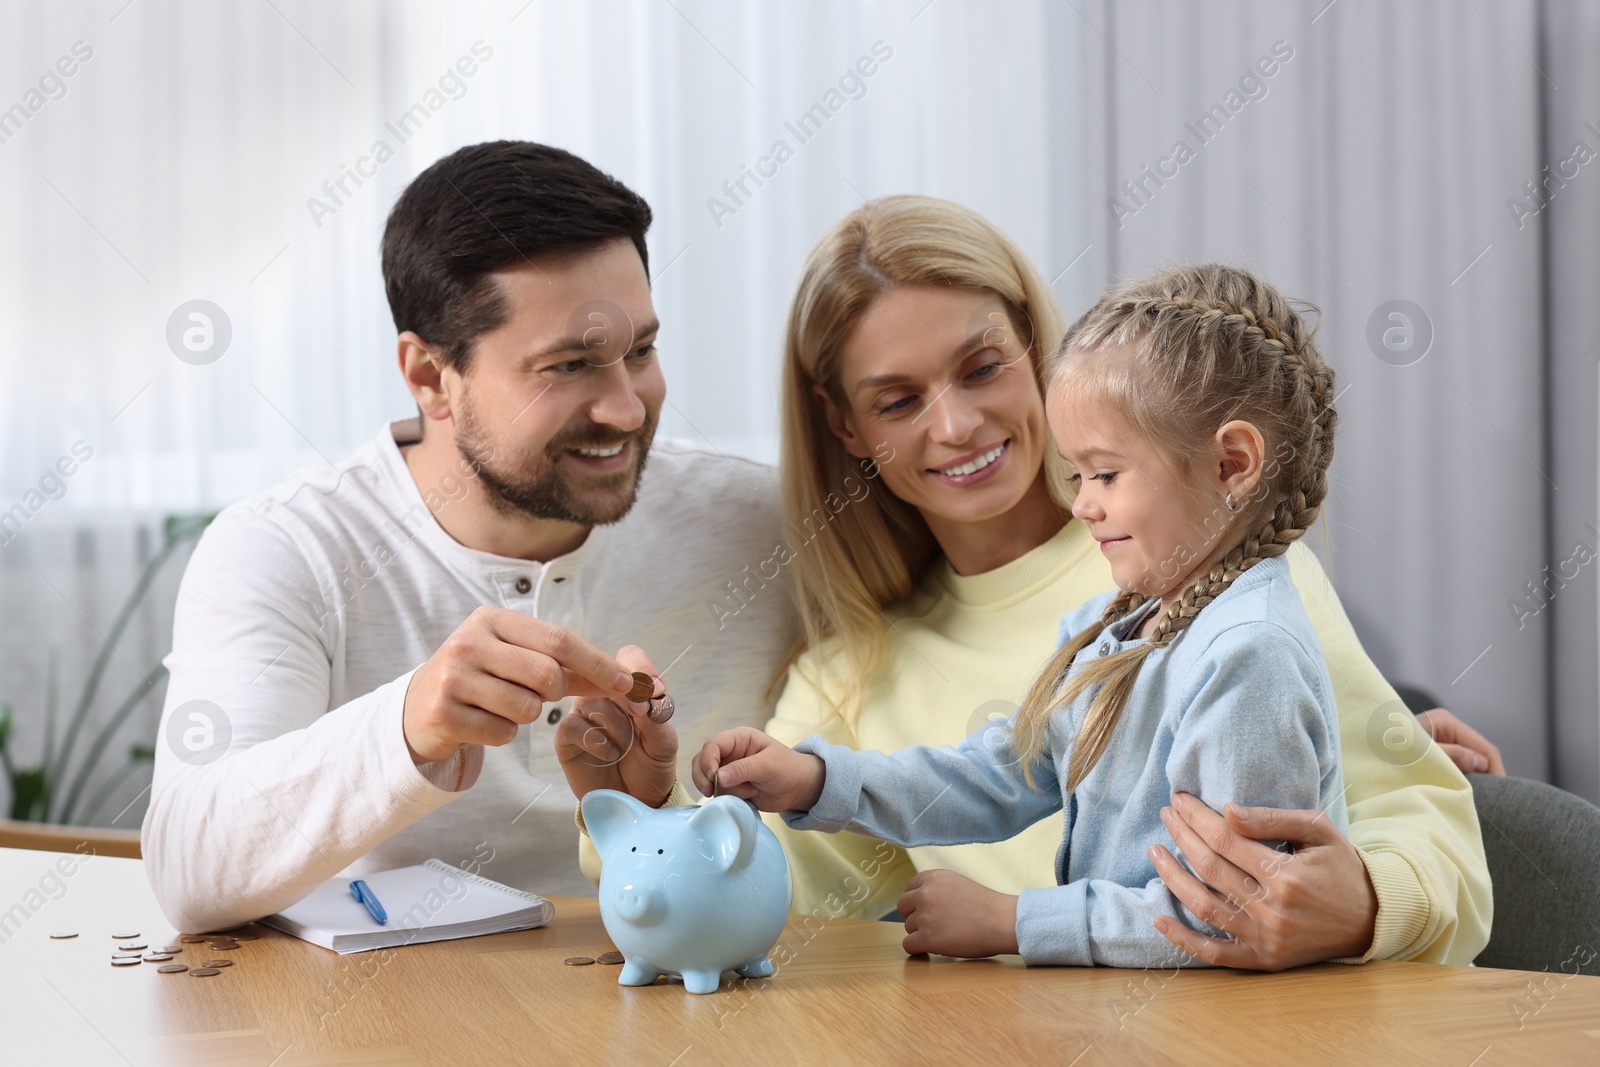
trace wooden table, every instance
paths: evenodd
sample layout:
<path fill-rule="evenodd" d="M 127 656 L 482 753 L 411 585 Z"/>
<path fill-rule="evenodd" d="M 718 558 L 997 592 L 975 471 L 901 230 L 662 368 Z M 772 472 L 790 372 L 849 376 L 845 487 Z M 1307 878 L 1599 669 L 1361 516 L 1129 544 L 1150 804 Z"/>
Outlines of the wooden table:
<path fill-rule="evenodd" d="M 112 968 L 113 934 L 136 932 L 147 946 L 174 942 L 176 933 L 159 913 L 139 860 L 90 857 L 61 878 L 56 854 L 0 849 L 0 1064 L 206 1064 L 293 1067 L 313 1065 L 608 1063 L 636 1067 L 703 1064 L 950 1062 L 982 1067 L 1020 1061 L 1087 1065 L 1103 1063 L 1433 1064 L 1600 1063 L 1600 978 L 1412 964 L 1325 965 L 1279 974 L 1023 967 L 1016 958 L 970 961 L 905 957 L 898 924 L 842 920 L 791 922 L 782 941 L 794 957 L 769 981 L 732 980 L 712 996 L 689 995 L 677 984 L 620 988 L 615 966 L 565 967 L 563 958 L 610 949 L 593 900 L 556 898 L 556 919 L 545 929 L 344 957 L 271 930 L 229 954 L 237 964 L 214 978 L 159 974 L 153 964 Z M 181 961 L 192 964 L 217 953 L 190 945 Z M 51 940 L 55 931 L 77 931 L 75 940 Z"/>

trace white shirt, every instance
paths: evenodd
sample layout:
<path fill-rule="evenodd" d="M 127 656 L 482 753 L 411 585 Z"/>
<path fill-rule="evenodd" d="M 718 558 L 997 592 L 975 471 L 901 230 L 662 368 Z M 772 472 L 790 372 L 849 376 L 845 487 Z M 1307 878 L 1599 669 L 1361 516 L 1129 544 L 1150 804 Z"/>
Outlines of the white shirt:
<path fill-rule="evenodd" d="M 220 513 L 193 552 L 178 593 L 169 683 L 142 846 L 149 878 L 166 916 L 182 931 L 206 931 L 273 913 L 298 900 L 320 882 L 439 858 L 460 865 L 477 859 L 483 874 L 507 884 L 549 894 L 593 894 L 578 865 L 572 796 L 556 759 L 549 715 L 533 722 L 504 747 L 465 746 L 449 759 L 416 767 L 404 739 L 401 711 L 411 675 L 480 604 L 508 607 L 568 628 L 608 653 L 636 643 L 662 668 L 677 706 L 683 776 L 697 747 L 716 730 L 765 722 L 767 686 L 799 632 L 776 550 L 784 538 L 774 469 L 672 441 L 653 444 L 633 510 L 619 523 L 594 528 L 577 550 L 543 564 L 470 549 L 451 539 L 434 517 L 452 498 L 420 494 L 398 447 L 417 439 L 418 419 L 389 425 L 338 467 L 316 467 Z"/>

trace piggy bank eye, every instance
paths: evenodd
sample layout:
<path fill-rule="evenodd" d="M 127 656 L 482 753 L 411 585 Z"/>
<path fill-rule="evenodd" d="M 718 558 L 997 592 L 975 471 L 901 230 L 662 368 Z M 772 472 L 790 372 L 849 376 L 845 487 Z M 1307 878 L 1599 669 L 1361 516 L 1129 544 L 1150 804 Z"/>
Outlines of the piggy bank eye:
<path fill-rule="evenodd" d="M 663 854 L 664 854 L 664 849 L 658 849 L 658 855 Z"/>
<path fill-rule="evenodd" d="M 630 851 L 635 852 L 637 851 L 637 847 L 635 846 L 630 849 Z"/>

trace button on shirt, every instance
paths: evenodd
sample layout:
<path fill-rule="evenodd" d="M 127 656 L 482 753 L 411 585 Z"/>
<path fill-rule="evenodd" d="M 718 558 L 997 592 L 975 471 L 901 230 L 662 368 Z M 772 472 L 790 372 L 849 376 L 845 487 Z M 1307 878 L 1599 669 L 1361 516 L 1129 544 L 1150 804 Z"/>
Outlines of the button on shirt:
<path fill-rule="evenodd" d="M 179 590 L 161 737 L 179 737 L 196 706 L 214 721 L 218 745 L 198 755 L 171 741 L 158 742 L 154 783 L 143 832 L 145 864 L 159 903 L 179 929 L 213 929 L 279 911 L 324 881 L 437 859 L 476 862 L 486 877 L 546 894 L 593 894 L 578 866 L 572 797 L 553 750 L 554 728 L 571 701 L 554 702 L 503 747 L 464 746 L 448 759 L 415 767 L 404 739 L 401 712 L 411 675 L 480 604 L 505 607 L 566 627 L 608 652 L 637 643 L 662 667 L 677 705 L 682 775 L 699 744 L 717 730 L 765 721 L 764 693 L 798 633 L 777 546 L 784 540 L 774 470 L 673 441 L 653 445 L 636 504 L 621 522 L 593 529 L 580 548 L 543 564 L 463 547 L 434 518 L 455 502 L 448 496 L 418 492 L 399 447 L 417 439 L 417 419 L 387 427 L 338 467 L 317 467 L 220 514 L 195 549 Z"/>

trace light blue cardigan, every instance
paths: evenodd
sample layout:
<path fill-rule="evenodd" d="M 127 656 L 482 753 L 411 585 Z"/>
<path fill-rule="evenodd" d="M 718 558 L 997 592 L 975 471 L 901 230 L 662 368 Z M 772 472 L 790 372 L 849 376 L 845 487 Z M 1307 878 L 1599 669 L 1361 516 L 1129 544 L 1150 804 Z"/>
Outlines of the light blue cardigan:
<path fill-rule="evenodd" d="M 830 745 L 814 735 L 796 747 L 826 761 L 825 787 L 812 810 L 782 815 L 792 828 L 863 833 L 904 846 L 1001 841 L 1056 810 L 1064 811 L 1064 837 L 1057 856 L 1057 886 L 1021 892 L 1016 931 L 1021 954 L 1029 964 L 1145 966 L 1204 965 L 1174 948 L 1151 924 L 1162 913 L 1214 937 L 1219 933 L 1182 908 L 1158 876 L 1146 852 L 1156 842 L 1179 854 L 1158 813 L 1175 791 L 1187 791 L 1219 811 L 1224 803 L 1322 810 L 1342 833 L 1349 829 L 1340 771 L 1338 721 L 1323 653 L 1284 562 L 1278 557 L 1254 565 L 1195 617 L 1186 631 L 1146 660 L 1115 734 L 1098 764 L 1071 795 L 1065 789 L 1071 746 L 1093 694 L 1087 692 L 1050 722 L 1048 750 L 1033 769 L 1042 791 L 1027 786 L 1008 731 L 989 727 L 953 747 L 910 747 L 891 754 Z M 1079 654 L 1069 671 L 1143 640 L 1120 638 L 1143 614 L 1143 606 L 1109 626 Z M 1112 596 L 1108 592 L 1063 618 L 1061 641 L 1096 622 Z"/>

